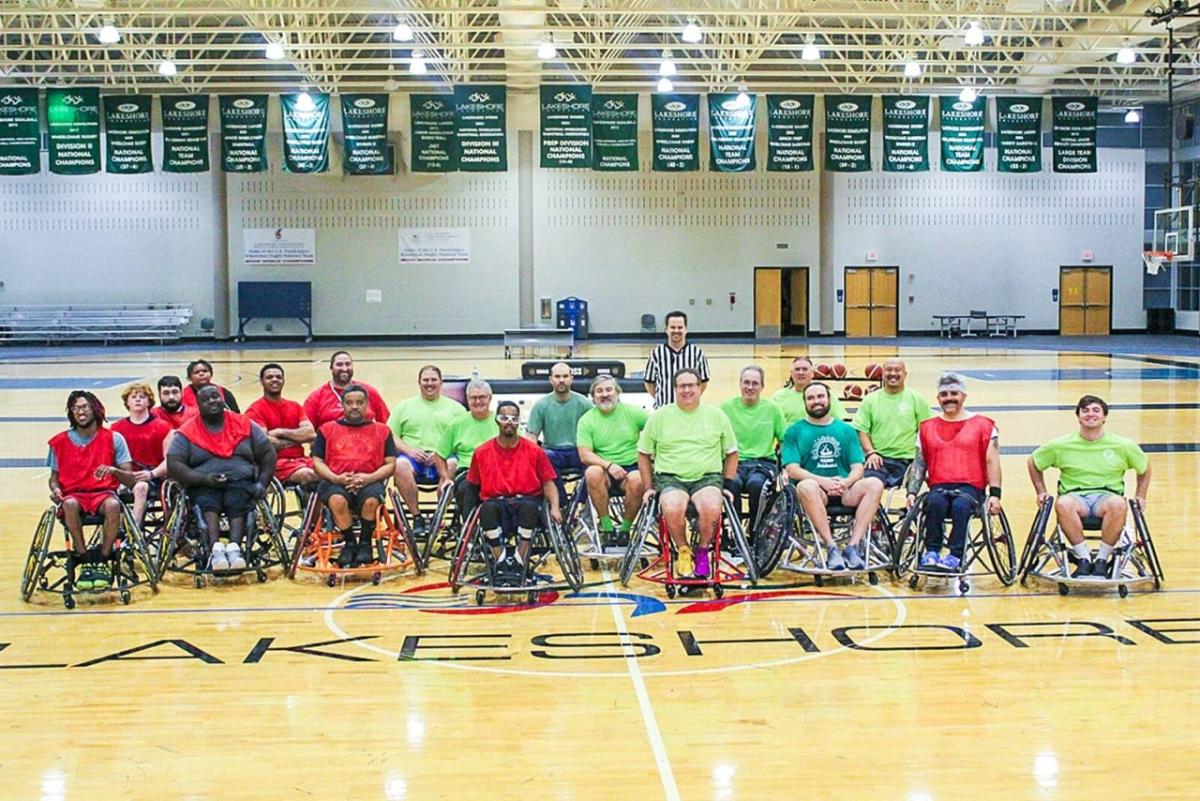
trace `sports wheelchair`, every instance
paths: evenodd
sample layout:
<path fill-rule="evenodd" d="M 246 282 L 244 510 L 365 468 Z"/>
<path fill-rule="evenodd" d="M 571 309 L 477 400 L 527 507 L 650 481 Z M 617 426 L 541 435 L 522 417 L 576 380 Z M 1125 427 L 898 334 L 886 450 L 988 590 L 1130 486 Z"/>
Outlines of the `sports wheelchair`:
<path fill-rule="evenodd" d="M 987 514 L 987 498 L 975 503 L 967 534 L 963 555 L 958 569 L 951 571 L 938 567 L 922 567 L 919 562 L 924 549 L 925 503 L 929 493 L 925 491 L 919 495 L 900 523 L 895 534 L 894 557 L 894 572 L 897 578 L 909 576 L 909 588 L 916 589 L 922 577 L 956 580 L 960 593 L 970 592 L 970 577 L 993 575 L 1005 586 L 1011 586 L 1016 579 L 1017 567 L 1014 540 L 1003 508 L 998 515 Z M 964 493 L 951 491 L 947 493 L 952 499 Z M 948 512 L 942 526 L 951 519 Z"/>
<path fill-rule="evenodd" d="M 1048 500 L 1040 505 L 1023 548 L 1019 569 L 1021 585 L 1025 586 L 1030 576 L 1057 583 L 1059 595 L 1067 596 L 1073 587 L 1109 590 L 1115 587 L 1122 598 L 1127 596 L 1131 585 L 1152 583 L 1155 590 L 1160 590 L 1164 575 L 1142 508 L 1130 500 L 1125 523 L 1112 555 L 1112 568 L 1108 576 L 1072 577 L 1071 567 L 1077 560 L 1061 528 L 1056 524 L 1052 535 L 1046 535 L 1054 504 L 1054 500 Z M 1082 519 L 1086 542 L 1097 541 L 1099 536 L 1086 536 L 1087 532 L 1100 532 L 1102 525 L 1102 518 L 1088 516 Z"/>
<path fill-rule="evenodd" d="M 542 591 L 564 589 L 577 592 L 583 587 L 583 570 L 577 551 L 560 526 L 551 521 L 545 502 L 539 505 L 539 526 L 534 532 L 527 557 L 517 570 L 510 570 L 511 565 L 497 560 L 481 529 L 480 519 L 483 501 L 471 511 L 458 539 L 449 570 L 450 590 L 456 594 L 464 587 L 474 588 L 476 604 L 482 605 L 489 590 L 498 596 L 524 595 L 527 604 L 536 604 Z M 540 577 L 538 571 L 548 564 L 551 557 L 557 562 L 562 579 Z M 515 532 L 505 532 L 500 541 L 510 538 L 516 540 Z"/>
<path fill-rule="evenodd" d="M 794 484 L 782 472 L 773 486 L 767 507 L 760 506 L 759 520 L 753 535 L 752 551 L 760 577 L 767 576 L 777 568 L 812 576 L 816 585 L 821 587 L 828 578 L 851 578 L 865 574 L 871 586 L 879 583 L 879 572 L 893 571 L 895 545 L 892 523 L 888 515 L 886 505 L 882 503 L 859 545 L 862 550 L 864 567 L 860 569 L 830 569 L 828 561 L 831 548 L 822 541 L 798 500 Z M 831 504 L 826 507 L 834 547 L 841 548 L 849 541 L 857 508 Z"/>
<path fill-rule="evenodd" d="M 427 569 L 433 558 L 448 560 L 452 559 L 465 521 L 456 501 L 455 492 L 459 479 L 456 475 L 456 482 L 442 490 L 438 485 L 418 482 L 418 501 L 422 516 L 426 521 L 425 531 L 422 535 L 412 534 L 418 549 L 417 556 L 423 569 Z M 407 508 L 401 504 L 398 510 L 406 528 L 412 531 Z M 465 481 L 465 475 L 460 479 Z"/>
<path fill-rule="evenodd" d="M 723 514 L 711 547 L 709 576 L 700 578 L 676 575 L 675 563 L 679 550 L 670 536 L 660 513 L 658 494 L 644 505 L 633 527 L 630 541 L 620 564 L 620 579 L 623 586 L 627 586 L 635 574 L 641 579 L 663 585 L 668 598 L 686 594 L 696 589 L 711 589 L 717 598 L 722 598 L 725 584 L 755 584 L 758 578 L 758 571 L 737 510 L 726 494 L 722 493 Z M 699 539 L 698 518 L 690 501 L 687 510 L 687 526 L 689 541 L 694 551 Z M 655 558 L 647 564 L 645 555 L 649 551 Z M 733 543 L 724 542 L 727 533 Z M 733 550 L 732 554 L 723 549 L 730 546 Z"/>
<path fill-rule="evenodd" d="M 398 493 L 394 488 L 389 490 L 386 502 L 380 504 L 376 513 L 376 525 L 372 538 L 372 550 L 376 561 L 365 565 L 350 567 L 340 565 L 337 560 L 343 547 L 341 536 L 333 522 L 331 513 L 315 492 L 310 493 L 303 520 L 289 556 L 287 575 L 293 579 L 299 571 L 321 575 L 329 587 L 335 587 L 338 580 L 353 577 L 369 577 L 373 584 L 379 585 L 384 574 L 398 573 L 413 568 L 418 575 L 425 573 L 411 531 L 398 511 L 404 507 Z"/>
<path fill-rule="evenodd" d="M 192 576 L 195 588 L 202 588 L 213 579 L 235 578 L 252 571 L 260 583 L 267 581 L 267 570 L 287 565 L 290 553 L 282 531 L 268 502 L 269 495 L 256 501 L 253 509 L 247 516 L 242 545 L 242 555 L 246 563 L 245 568 L 214 572 L 210 567 L 212 552 L 206 523 L 198 507 L 190 501 L 184 488 L 174 480 L 168 480 L 162 486 L 162 506 L 167 512 L 167 521 L 158 552 L 157 576 L 161 581 L 169 571 Z M 223 514 L 220 521 L 222 535 L 226 532 L 227 520 Z"/>
<path fill-rule="evenodd" d="M 53 533 L 61 509 L 57 504 L 44 510 L 33 536 L 21 579 L 21 599 L 28 603 L 36 590 L 59 594 L 68 610 L 76 607 L 76 595 L 101 595 L 116 592 L 122 604 L 130 604 L 134 587 L 146 585 L 157 592 L 157 573 L 143 532 L 134 522 L 130 508 L 122 502 L 117 534 L 108 562 L 113 584 L 101 588 L 85 589 L 76 587 L 76 569 L 82 564 L 72 545 L 70 533 L 64 524 L 65 546 L 63 550 L 52 550 Z M 98 550 L 102 543 L 103 515 L 86 515 L 82 516 L 83 526 L 93 528 L 88 538 L 89 551 Z"/>

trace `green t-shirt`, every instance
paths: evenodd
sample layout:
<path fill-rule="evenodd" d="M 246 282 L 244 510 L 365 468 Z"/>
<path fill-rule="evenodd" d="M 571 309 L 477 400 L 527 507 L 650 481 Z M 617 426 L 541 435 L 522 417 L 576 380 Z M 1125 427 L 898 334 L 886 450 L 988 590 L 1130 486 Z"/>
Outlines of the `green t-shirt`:
<path fill-rule="evenodd" d="M 598 408 L 592 408 L 580 418 L 577 429 L 577 445 L 592 451 L 600 458 L 623 467 L 636 463 L 638 440 L 648 418 L 648 413 L 640 407 L 624 403 L 618 403 L 611 413 L 605 414 Z"/>
<path fill-rule="evenodd" d="M 499 432 L 498 424 L 492 415 L 480 420 L 469 414 L 457 417 L 447 426 L 437 453 L 445 459 L 456 459 L 458 469 L 468 468 L 474 451 L 486 441 L 496 436 Z"/>
<path fill-rule="evenodd" d="M 720 407 L 730 421 L 737 440 L 740 459 L 758 459 L 774 457 L 776 442 L 782 442 L 786 429 L 783 413 L 777 404 L 769 400 L 761 399 L 753 406 L 746 406 L 740 395 L 723 402 Z"/>
<path fill-rule="evenodd" d="M 1043 471 L 1054 466 L 1060 470 L 1058 494 L 1084 490 L 1097 490 L 1106 489 L 1117 494 L 1124 493 L 1124 474 L 1130 468 L 1140 475 L 1147 469 L 1148 460 L 1144 451 L 1132 440 L 1108 432 L 1096 441 L 1087 441 L 1076 431 L 1050 441 L 1035 450 L 1032 456 L 1035 466 Z"/>
<path fill-rule="evenodd" d="M 791 387 L 783 387 L 772 395 L 771 400 L 780 407 L 784 415 L 785 424 L 789 427 L 798 421 L 806 419 L 807 413 L 803 392 L 799 392 Z M 841 420 L 846 417 L 846 413 L 839 399 L 834 395 L 831 399 L 831 414 L 834 419 Z M 830 387 L 831 394 L 836 391 L 834 387 Z"/>
<path fill-rule="evenodd" d="M 541 433 L 543 447 L 556 448 L 572 447 L 576 445 L 576 433 L 578 422 L 592 406 L 591 401 L 579 393 L 571 392 L 565 402 L 559 402 L 552 393 L 538 400 L 532 408 L 527 426 L 528 433 L 535 438 Z"/>
<path fill-rule="evenodd" d="M 737 451 L 737 441 L 728 418 L 718 407 L 702 403 L 693 411 L 686 411 L 673 403 L 656 410 L 649 416 L 638 443 L 638 451 L 653 456 L 654 472 L 674 475 L 684 481 L 694 481 L 706 475 L 722 473 L 724 456 Z"/>
<path fill-rule="evenodd" d="M 408 446 L 427 451 L 435 451 L 440 447 L 444 433 L 450 424 L 458 417 L 469 414 L 462 405 L 447 397 L 440 396 L 434 401 L 426 401 L 419 395 L 408 398 L 397 403 L 391 411 L 388 423 L 395 437 L 403 440 Z"/>
<path fill-rule="evenodd" d="M 881 390 L 865 395 L 852 422 L 853 427 L 868 434 L 876 452 L 882 456 L 894 459 L 913 459 L 915 455 L 917 434 L 919 423 L 933 416 L 929 402 L 915 390 L 906 387 L 900 392 L 893 395 Z"/>
<path fill-rule="evenodd" d="M 849 475 L 852 465 L 864 462 L 864 455 L 855 430 L 847 423 L 836 419 L 827 425 L 815 425 L 806 420 L 801 420 L 787 429 L 782 450 L 782 461 L 784 465 L 797 464 L 806 471 L 824 477 L 845 477 Z"/>

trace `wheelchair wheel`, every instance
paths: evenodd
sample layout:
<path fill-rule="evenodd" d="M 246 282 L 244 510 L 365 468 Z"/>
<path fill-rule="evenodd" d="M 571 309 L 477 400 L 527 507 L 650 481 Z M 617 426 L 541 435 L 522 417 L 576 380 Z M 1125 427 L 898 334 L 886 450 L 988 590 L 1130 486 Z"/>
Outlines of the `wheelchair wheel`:
<path fill-rule="evenodd" d="M 723 496 L 723 504 L 726 522 L 725 530 L 731 537 L 739 555 L 742 560 L 746 578 L 752 583 L 756 583 L 759 575 L 753 554 L 749 545 L 736 508 L 728 498 Z"/>
<path fill-rule="evenodd" d="M 1046 530 L 1049 522 L 1049 517 L 1054 504 L 1051 500 L 1039 506 L 1023 548 L 1017 569 L 1021 584 L 1025 586 L 1028 578 L 1036 566 L 1035 562 L 1044 544 Z"/>
<path fill-rule="evenodd" d="M 548 514 L 544 514 L 544 520 L 555 555 L 567 583 L 574 592 L 579 592 L 583 584 L 583 571 L 577 550 L 573 542 L 569 541 L 562 527 L 550 520 Z"/>
<path fill-rule="evenodd" d="M 795 494 L 788 488 L 776 495 L 768 508 L 764 511 L 760 511 L 760 521 L 754 533 L 753 556 L 759 577 L 766 577 L 775 569 L 791 536 L 795 520 Z"/>
<path fill-rule="evenodd" d="M 1161 589 L 1162 581 L 1165 577 L 1142 509 L 1131 504 L 1131 509 L 1140 546 L 1144 550 L 1147 562 L 1154 578 L 1154 586 L 1155 590 Z"/>
<path fill-rule="evenodd" d="M 1015 547 L 1009 524 L 1003 510 L 995 516 L 988 515 L 984 510 L 984 529 L 989 557 L 996 577 L 1006 586 L 1011 586 L 1016 579 L 1017 567 L 1015 559 Z"/>
<path fill-rule="evenodd" d="M 158 561 L 155 567 L 159 581 L 165 575 L 173 559 L 176 552 L 183 544 L 187 522 L 187 509 L 180 496 L 176 496 L 176 502 L 172 507 L 165 527 L 160 539 L 160 544 L 158 552 Z"/>
<path fill-rule="evenodd" d="M 425 574 L 425 566 L 422 560 L 421 553 L 412 532 L 410 528 L 405 525 L 401 524 L 398 532 L 408 556 L 413 562 L 415 573 L 420 576 Z M 433 537 L 434 533 L 430 531 L 429 538 Z"/>
<path fill-rule="evenodd" d="M 629 544 L 619 566 L 619 578 L 622 585 L 627 586 L 640 564 L 642 551 L 651 530 L 657 526 L 658 508 L 657 499 L 653 499 L 643 506 L 631 530 Z"/>
<path fill-rule="evenodd" d="M 479 507 L 477 507 L 465 523 L 451 562 L 448 579 L 452 593 L 456 594 L 466 581 L 472 555 L 474 550 L 473 546 L 478 530 Z"/>
<path fill-rule="evenodd" d="M 21 588 L 21 595 L 22 601 L 28 602 L 37 586 L 44 569 L 48 555 L 50 539 L 53 533 L 55 518 L 55 510 L 51 507 L 44 511 L 33 537 L 22 577 Z"/>
<path fill-rule="evenodd" d="M 895 543 L 893 550 L 893 573 L 898 579 L 913 569 L 919 557 L 921 532 L 919 524 L 922 520 L 921 509 L 925 493 L 916 499 L 912 508 L 908 510 L 896 530 Z M 915 576 L 914 582 L 909 585 L 915 588 Z"/>
<path fill-rule="evenodd" d="M 158 579 L 157 566 L 152 555 L 144 532 L 135 522 L 128 507 L 122 506 L 122 519 L 125 530 L 126 545 L 132 549 L 134 555 L 141 563 L 146 574 L 150 589 L 156 592 Z M 132 559 L 129 566 L 132 572 Z M 136 576 L 131 577 L 136 581 Z"/>
<path fill-rule="evenodd" d="M 260 500 L 256 506 L 256 525 L 265 532 L 278 559 L 278 564 L 286 569 L 289 565 L 292 557 L 292 553 L 285 539 L 279 522 L 281 518 L 275 515 L 270 506 L 265 500 Z"/>

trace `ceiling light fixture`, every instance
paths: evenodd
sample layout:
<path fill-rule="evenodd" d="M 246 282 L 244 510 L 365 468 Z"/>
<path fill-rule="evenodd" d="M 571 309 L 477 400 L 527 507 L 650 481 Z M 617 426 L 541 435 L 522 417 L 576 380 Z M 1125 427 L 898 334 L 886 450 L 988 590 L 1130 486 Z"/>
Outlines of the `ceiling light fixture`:
<path fill-rule="evenodd" d="M 1125 123 L 1134 124 L 1140 123 L 1141 119 L 1141 115 L 1139 110 L 1135 108 L 1131 108 L 1126 112 L 1124 119 Z"/>
<path fill-rule="evenodd" d="M 969 46 L 981 46 L 984 42 L 984 34 L 980 27 L 980 23 L 976 21 L 970 21 L 964 36 L 964 43 Z"/>
<path fill-rule="evenodd" d="M 966 86 L 959 92 L 959 100 L 963 102 L 972 103 L 977 99 L 977 92 L 972 86 Z"/>
<path fill-rule="evenodd" d="M 275 41 L 269 41 L 266 45 L 264 52 L 265 57 L 270 60 L 282 60 L 285 56 L 285 49 L 282 43 Z"/>
<path fill-rule="evenodd" d="M 689 20 L 682 32 L 681 37 L 684 42 L 693 44 L 700 43 L 703 38 L 703 32 L 694 20 Z"/>
<path fill-rule="evenodd" d="M 916 78 L 922 76 L 923 69 L 920 63 L 915 60 L 909 60 L 904 66 L 904 76 L 910 78 Z"/>
<path fill-rule="evenodd" d="M 673 91 L 674 87 L 672 81 L 666 77 L 661 77 L 657 83 L 656 89 L 660 93 L 668 93 Z"/>
<path fill-rule="evenodd" d="M 539 44 L 537 51 L 538 58 L 545 60 L 553 59 L 557 57 L 557 51 L 555 46 L 551 40 L 547 39 Z"/>
<path fill-rule="evenodd" d="M 117 44 L 121 39 L 121 35 L 111 19 L 105 19 L 97 35 L 98 41 L 103 44 Z"/>
<path fill-rule="evenodd" d="M 409 73 L 415 75 L 423 75 L 427 73 L 427 67 L 422 50 L 413 50 L 409 66 Z"/>
<path fill-rule="evenodd" d="M 658 73 L 662 77 L 669 77 L 677 74 L 676 66 L 672 59 L 672 53 L 670 49 L 662 51 L 662 59 L 659 65 Z"/>
<path fill-rule="evenodd" d="M 1117 63 L 1124 65 L 1130 65 L 1135 63 L 1137 59 L 1137 55 L 1129 40 L 1127 38 L 1118 51 L 1116 58 Z"/>
<path fill-rule="evenodd" d="M 815 37 L 810 35 L 807 40 L 805 45 L 802 50 L 801 55 L 802 60 L 807 61 L 816 61 L 821 59 L 822 54 L 815 41 Z"/>
<path fill-rule="evenodd" d="M 173 59 L 172 55 L 168 54 L 160 63 L 157 70 L 159 75 L 169 78 L 177 75 L 177 66 Z"/>
<path fill-rule="evenodd" d="M 315 104 L 306 87 L 302 87 L 301 91 L 296 99 L 295 110 L 302 112 L 310 112 L 315 110 Z"/>
<path fill-rule="evenodd" d="M 407 42 L 413 40 L 414 36 L 413 29 L 406 23 L 401 22 L 397 23 L 392 33 L 392 37 L 394 41 Z"/>

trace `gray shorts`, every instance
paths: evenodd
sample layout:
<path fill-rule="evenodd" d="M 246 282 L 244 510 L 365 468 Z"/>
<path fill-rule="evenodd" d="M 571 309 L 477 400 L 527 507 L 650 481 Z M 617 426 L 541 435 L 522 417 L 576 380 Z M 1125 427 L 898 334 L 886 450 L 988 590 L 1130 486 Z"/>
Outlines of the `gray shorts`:
<path fill-rule="evenodd" d="M 1115 493 L 1103 490 L 1099 491 L 1091 490 L 1073 492 L 1065 493 L 1066 496 L 1073 498 L 1083 503 L 1087 510 L 1083 517 L 1094 517 L 1098 518 L 1102 516 L 1098 511 L 1098 507 L 1109 498 L 1114 497 L 1122 497 Z"/>

